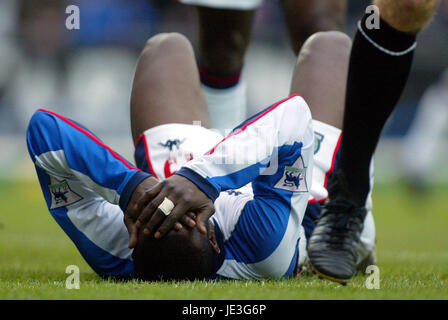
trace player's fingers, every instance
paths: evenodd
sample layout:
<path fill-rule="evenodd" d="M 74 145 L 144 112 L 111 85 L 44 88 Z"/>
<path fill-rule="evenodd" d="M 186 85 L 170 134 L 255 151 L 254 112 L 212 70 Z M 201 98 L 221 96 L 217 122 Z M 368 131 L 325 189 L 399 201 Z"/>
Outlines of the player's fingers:
<path fill-rule="evenodd" d="M 148 223 L 147 222 L 145 226 L 144 233 L 145 235 L 149 235 L 156 231 L 158 227 L 164 220 L 170 216 L 170 215 L 167 216 L 161 209 L 157 208 L 154 213 L 151 217 Z M 172 221 L 171 228 L 173 228 L 174 224 L 177 220 L 176 221 Z"/>
<path fill-rule="evenodd" d="M 203 208 L 199 211 L 197 213 L 196 221 L 197 227 L 200 233 L 207 234 L 206 223 L 207 225 L 209 218 L 213 215 L 214 211 L 215 213 L 214 206 L 210 205 L 212 206 L 207 206 Z"/>
<path fill-rule="evenodd" d="M 211 243 L 212 247 L 217 254 L 220 254 L 220 249 L 216 239 L 216 236 L 214 228 L 210 228 L 209 237 L 210 245 Z"/>
<path fill-rule="evenodd" d="M 130 237 L 128 247 L 131 248 L 135 248 L 138 242 L 138 238 L 137 236 L 138 230 L 136 226 L 134 224 L 130 233 Z"/>
<path fill-rule="evenodd" d="M 184 205 L 186 204 L 179 203 L 181 204 L 176 205 L 169 215 L 164 219 L 162 223 L 157 229 L 157 230 L 154 235 L 155 238 L 158 239 L 162 237 L 166 234 L 173 228 L 174 224 L 180 220 L 186 213 L 188 209 L 189 208 Z"/>
<path fill-rule="evenodd" d="M 177 222 L 176 224 L 175 222 L 174 228 L 177 232 L 178 231 L 182 229 L 183 227 L 181 223 Z"/>
<path fill-rule="evenodd" d="M 154 215 L 154 214 L 157 210 L 158 206 L 162 203 L 165 197 L 164 193 L 160 193 L 160 194 L 156 196 L 153 200 L 149 202 L 145 208 L 143 210 L 137 220 L 136 223 L 137 228 L 139 228 L 142 226 L 146 225 L 151 219 Z"/>
<path fill-rule="evenodd" d="M 159 194 L 162 189 L 163 185 L 163 182 L 159 182 L 161 183 L 158 183 L 152 188 L 143 194 L 142 195 L 136 202 L 131 209 L 129 213 L 129 217 L 130 216 L 135 220 L 138 218 L 142 210 L 146 207 L 148 203 L 152 200 Z"/>
<path fill-rule="evenodd" d="M 124 222 L 129 233 L 129 241 L 128 246 L 129 248 L 133 248 L 137 245 L 138 239 L 137 237 L 138 229 L 133 221 L 126 217 L 124 218 Z"/>
<path fill-rule="evenodd" d="M 194 219 L 195 219 L 195 214 L 193 218 L 192 215 L 188 215 L 188 213 L 184 215 L 180 218 L 180 223 L 183 225 L 187 226 L 192 227 L 196 226 L 196 223 Z"/>
<path fill-rule="evenodd" d="M 190 211 L 186 213 L 187 216 L 194 220 L 196 219 L 196 214 L 194 212 Z"/>

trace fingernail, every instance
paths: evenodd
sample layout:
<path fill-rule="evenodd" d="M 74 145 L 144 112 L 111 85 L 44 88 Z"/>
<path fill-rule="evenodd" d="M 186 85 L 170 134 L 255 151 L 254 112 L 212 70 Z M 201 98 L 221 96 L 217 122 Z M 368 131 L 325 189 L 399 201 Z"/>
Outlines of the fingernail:
<path fill-rule="evenodd" d="M 154 236 L 157 240 L 160 236 L 160 232 L 156 232 Z"/>
<path fill-rule="evenodd" d="M 189 225 L 190 227 L 194 227 L 196 225 L 195 221 L 191 220 L 189 223 Z"/>
<path fill-rule="evenodd" d="M 143 232 L 145 233 L 143 234 L 147 234 L 146 235 L 150 233 L 148 229 L 145 228 Z"/>

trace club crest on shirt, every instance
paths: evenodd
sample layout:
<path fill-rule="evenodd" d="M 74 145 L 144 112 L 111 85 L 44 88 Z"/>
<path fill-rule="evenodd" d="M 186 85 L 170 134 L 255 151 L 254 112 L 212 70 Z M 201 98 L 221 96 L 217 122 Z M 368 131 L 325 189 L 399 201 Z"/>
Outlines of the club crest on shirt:
<path fill-rule="evenodd" d="M 294 192 L 308 192 L 308 188 L 306 180 L 306 172 L 307 168 L 305 167 L 304 162 L 302 156 L 300 156 L 295 163 L 291 166 L 287 166 L 284 168 L 284 172 L 282 177 L 275 186 L 275 188 L 289 191 Z"/>
<path fill-rule="evenodd" d="M 51 205 L 50 209 L 54 209 L 66 206 L 77 202 L 83 198 L 73 191 L 66 180 L 59 181 L 51 177 L 51 184 L 49 185 L 49 189 L 51 196 Z"/>
<path fill-rule="evenodd" d="M 322 143 L 324 139 L 324 135 L 320 133 L 316 132 L 314 132 L 314 154 L 315 154 L 320 150 L 321 144 Z"/>

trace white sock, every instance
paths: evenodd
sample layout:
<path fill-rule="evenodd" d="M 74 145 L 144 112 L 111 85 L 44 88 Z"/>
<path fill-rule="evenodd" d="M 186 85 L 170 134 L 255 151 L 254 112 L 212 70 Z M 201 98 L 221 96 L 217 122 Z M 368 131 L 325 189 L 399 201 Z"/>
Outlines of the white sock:
<path fill-rule="evenodd" d="M 246 86 L 244 80 L 241 79 L 238 84 L 230 88 L 222 89 L 215 89 L 202 84 L 208 106 L 212 127 L 221 131 L 225 135 L 231 130 L 246 119 L 246 112 L 247 106 L 246 99 Z"/>

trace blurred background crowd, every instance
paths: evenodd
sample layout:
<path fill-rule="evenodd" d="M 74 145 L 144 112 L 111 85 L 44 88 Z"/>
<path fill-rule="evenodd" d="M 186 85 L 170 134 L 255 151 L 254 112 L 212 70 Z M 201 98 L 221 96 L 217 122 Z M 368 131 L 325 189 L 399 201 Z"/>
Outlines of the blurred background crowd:
<path fill-rule="evenodd" d="M 129 118 L 129 100 L 133 75 L 138 55 L 147 38 L 159 32 L 177 31 L 186 35 L 193 43 L 197 42 L 195 15 L 191 7 L 167 0 L 0 0 L 0 151 L 0 178 L 34 178 L 31 161 L 27 158 L 25 139 L 26 125 L 32 113 L 39 108 L 46 108 L 77 120 L 95 132 L 114 148 L 132 160 L 133 150 Z M 398 107 L 388 123 L 376 156 L 376 181 L 408 178 L 417 187 L 423 186 L 422 178 L 429 177 L 425 182 L 448 181 L 448 171 L 444 160 L 448 155 L 448 130 L 436 130 L 421 144 L 432 143 L 431 147 L 424 150 L 415 142 L 403 143 L 412 126 L 416 127 L 416 115 L 425 92 L 432 84 L 439 82 L 448 64 L 448 1 L 444 0 L 433 22 L 419 37 L 413 69 L 405 92 Z M 243 75 L 247 80 L 249 112 L 253 113 L 287 96 L 295 60 L 278 2 L 282 0 L 266 0 L 256 13 L 252 42 L 247 56 Z M 346 30 L 348 34 L 353 36 L 357 21 L 371 1 L 361 0 L 350 0 Z M 80 30 L 66 30 L 65 23 L 67 16 L 65 10 L 68 5 L 77 5 L 80 9 Z M 448 123 L 448 97 L 438 114 L 439 128 L 446 128 Z M 446 77 L 445 90 L 448 90 L 448 75 Z M 425 156 L 417 156 L 423 152 Z"/>

